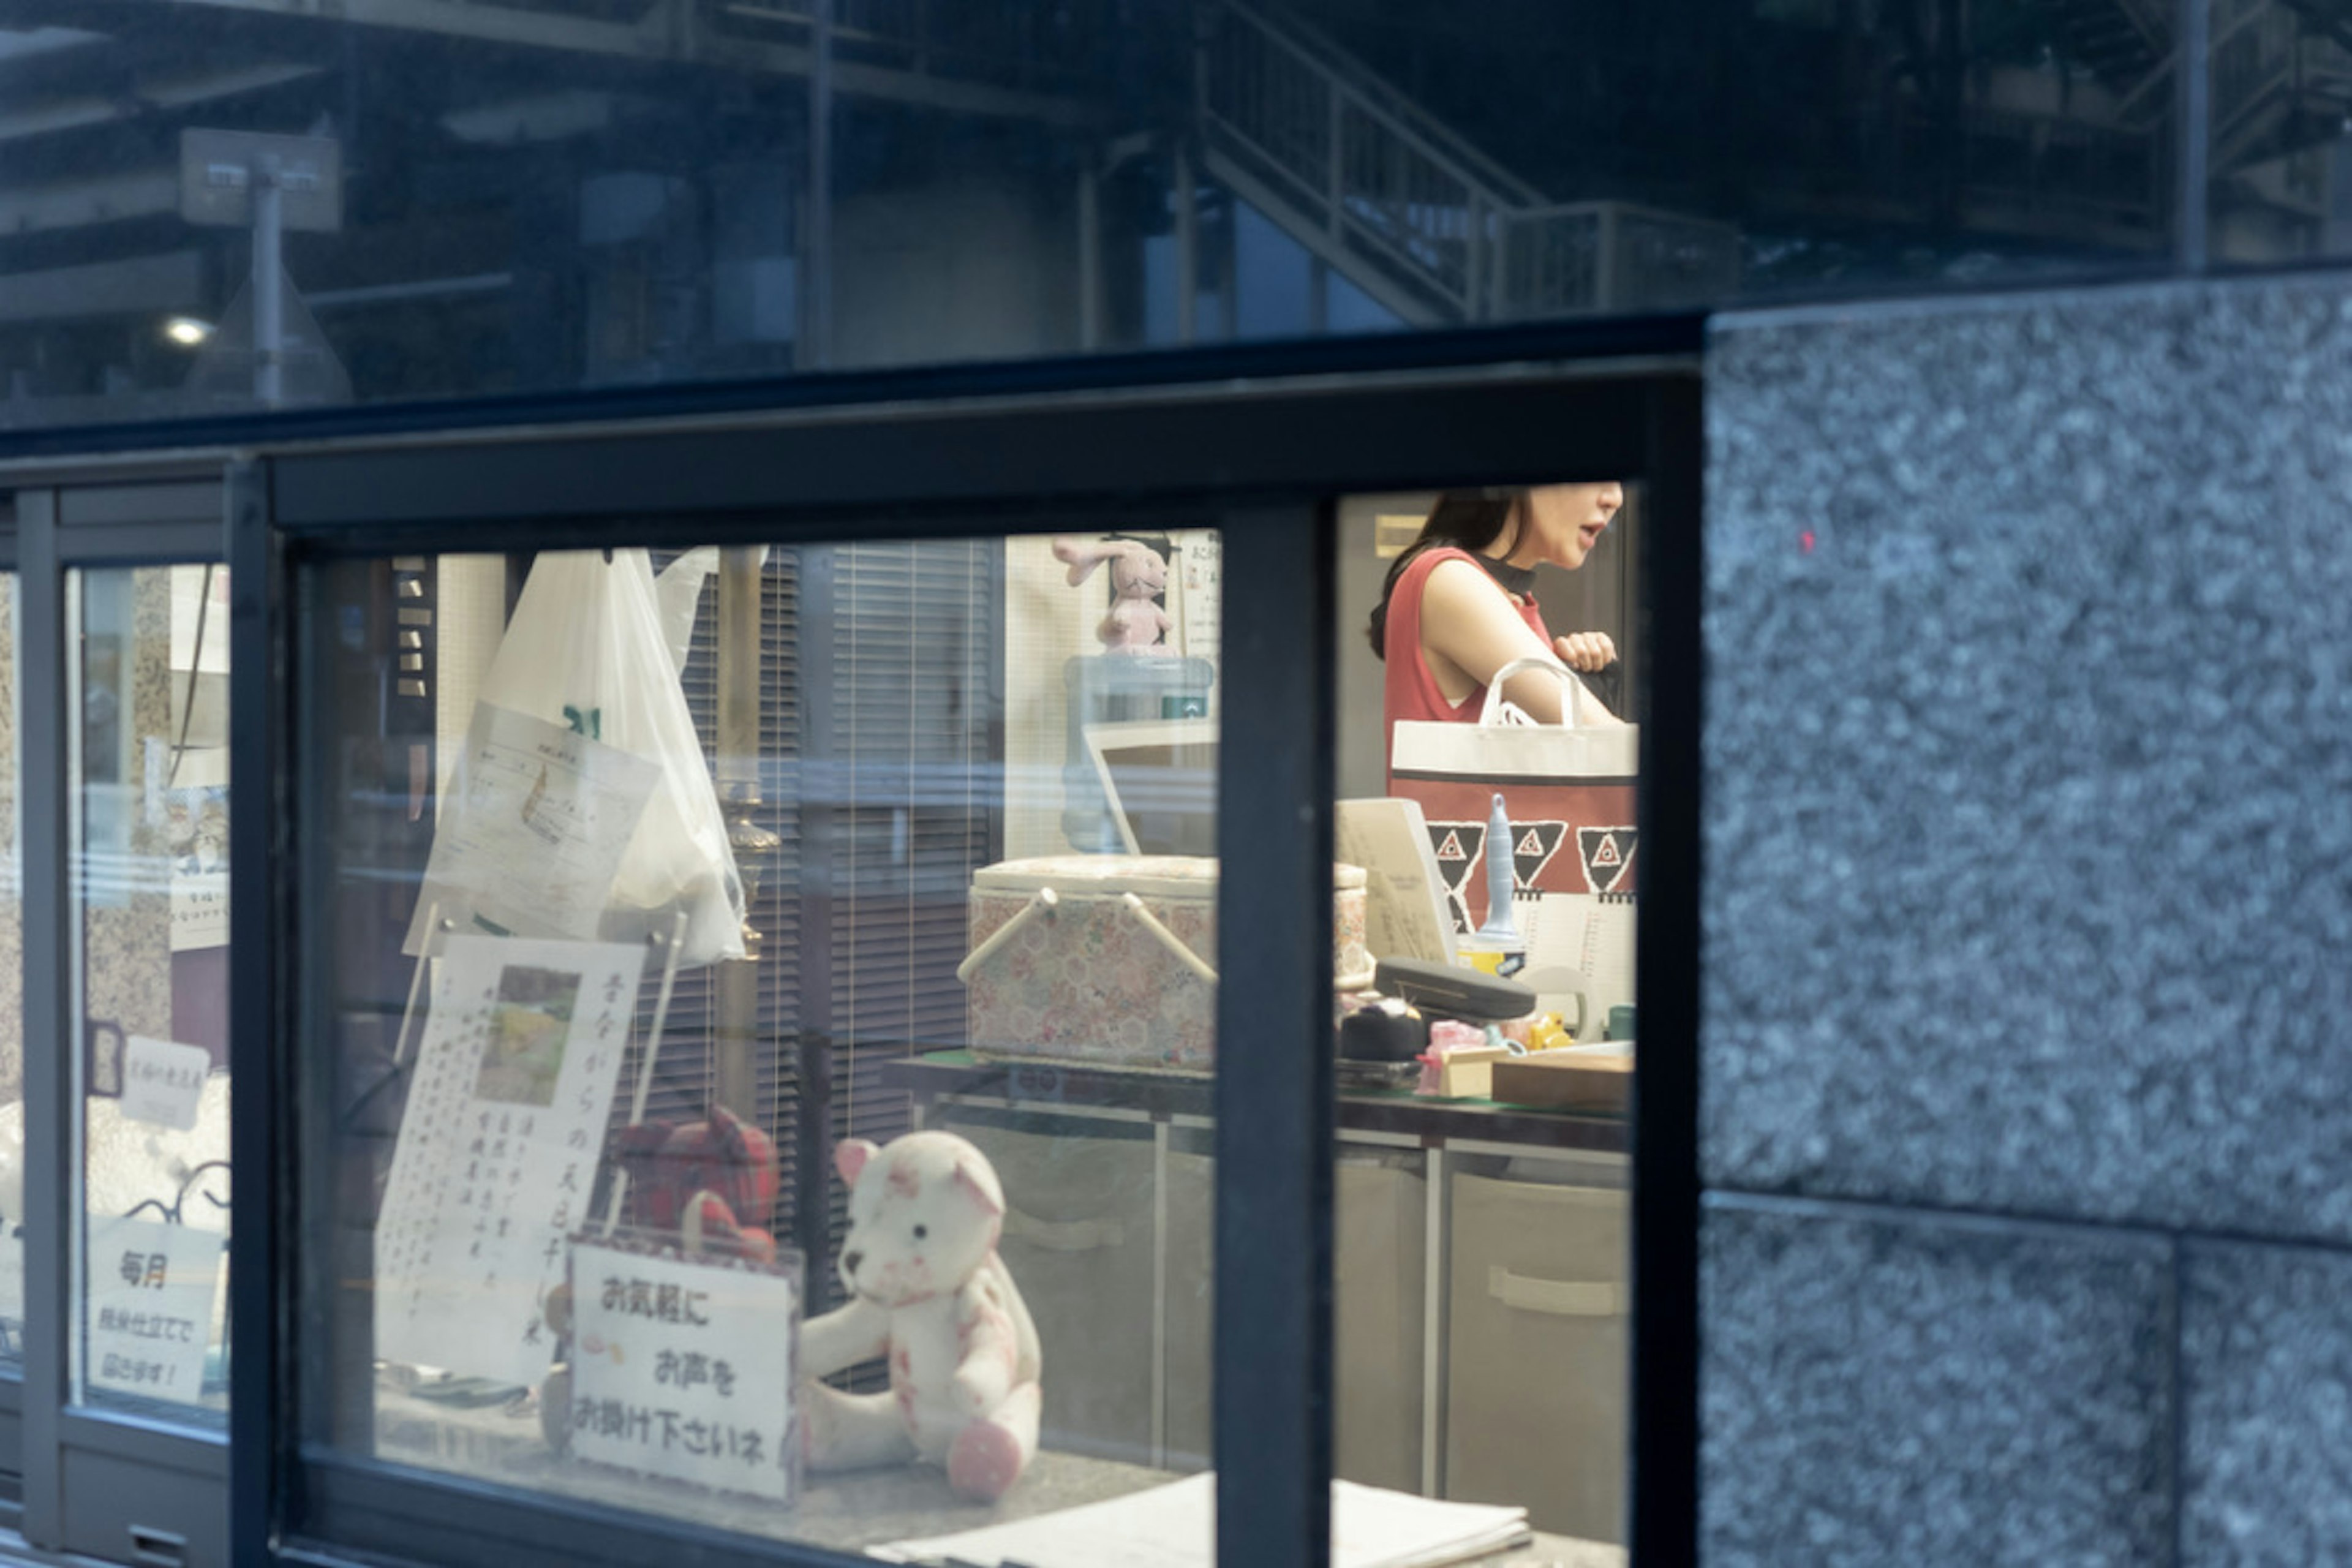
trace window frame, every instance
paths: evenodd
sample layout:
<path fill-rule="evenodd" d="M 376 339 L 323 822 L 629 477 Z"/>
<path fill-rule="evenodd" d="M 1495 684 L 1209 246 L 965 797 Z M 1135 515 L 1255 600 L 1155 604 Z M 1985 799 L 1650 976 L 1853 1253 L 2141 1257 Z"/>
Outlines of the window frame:
<path fill-rule="evenodd" d="M 73 1551 L 97 1551 L 140 1521 L 101 1500 L 110 1481 L 131 1480 L 160 1521 L 189 1522 L 191 1542 L 221 1535 L 217 1504 L 228 1467 L 226 1433 L 72 1402 L 71 1317 L 79 1299 L 71 1268 L 79 1224 L 84 1102 L 79 1077 L 80 910 L 73 897 L 68 696 L 78 650 L 68 643 L 68 594 L 74 573 L 220 561 L 219 459 L 178 456 L 160 461 L 95 460 L 18 479 L 13 557 L 18 575 L 19 737 L 25 761 L 20 778 L 24 910 L 25 1173 L 26 1318 L 21 1381 L 14 1382 L 24 1441 L 17 1521 L 29 1537 Z"/>
<path fill-rule="evenodd" d="M 837 1552 L 400 1470 L 304 1444 L 300 1421 L 299 1196 L 315 1174 L 299 1167 L 301 912 L 323 891 L 322 864 L 295 853 L 320 803 L 321 770 L 295 740 L 317 732 L 299 657 L 307 563 L 331 555 L 539 547 L 957 537 L 1043 527 L 1056 513 L 1140 504 L 1194 506 L 1228 530 L 1227 664 L 1255 677 L 1226 687 L 1220 797 L 1256 808 L 1223 816 L 1220 1017 L 1217 1125 L 1215 1414 L 1222 1565 L 1324 1561 L 1330 1453 L 1331 1053 L 1278 1047 L 1328 1032 L 1336 499 L 1347 492 L 1613 476 L 1646 481 L 1653 711 L 1643 735 L 1643 910 L 1637 983 L 1648 1043 L 1633 1111 L 1634 1258 L 1631 1542 L 1643 1562 L 1685 1561 L 1695 1544 L 1696 1446 L 1696 1001 L 1701 406 L 1696 365 L 1680 358 L 1594 363 L 1485 364 L 1397 374 L 746 415 L 280 447 L 231 464 L 227 490 L 233 729 L 232 1040 L 239 1211 L 256 1216 L 232 1236 L 232 1560 L 328 1563 L 344 1550 L 430 1558 L 487 1545 L 510 1562 L 675 1559 L 692 1563 L 844 1563 Z"/>

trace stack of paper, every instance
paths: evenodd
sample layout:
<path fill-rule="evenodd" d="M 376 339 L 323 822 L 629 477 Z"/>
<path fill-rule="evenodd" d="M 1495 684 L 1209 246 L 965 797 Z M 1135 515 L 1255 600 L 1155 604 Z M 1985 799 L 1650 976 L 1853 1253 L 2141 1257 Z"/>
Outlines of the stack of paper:
<path fill-rule="evenodd" d="M 1096 1504 L 951 1535 L 897 1542 L 868 1549 L 871 1557 L 899 1563 L 970 1565 L 984 1568 L 1212 1568 L 1215 1478 L 1206 1474 Z M 1332 1484 L 1331 1568 L 1429 1568 L 1498 1552 L 1531 1539 L 1525 1509 L 1444 1502 L 1342 1481 Z"/>

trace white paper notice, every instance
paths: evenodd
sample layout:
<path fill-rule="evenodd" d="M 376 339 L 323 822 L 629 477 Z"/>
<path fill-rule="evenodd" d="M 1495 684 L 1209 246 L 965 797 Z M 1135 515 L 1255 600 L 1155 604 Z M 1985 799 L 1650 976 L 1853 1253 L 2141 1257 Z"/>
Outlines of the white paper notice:
<path fill-rule="evenodd" d="M 20 1354 L 23 1349 L 19 1339 L 24 1326 L 26 1283 L 25 1247 L 21 1226 L 12 1218 L 0 1222 L 0 1342 L 10 1353 Z"/>
<path fill-rule="evenodd" d="M 645 950 L 639 946 L 452 936 L 440 963 L 376 1234 L 376 1353 L 384 1358 L 527 1385 L 545 1375 L 553 1343 L 541 1315 L 546 1292 L 562 1280 L 568 1236 L 587 1215 L 615 1084 L 635 1006 Z"/>
<path fill-rule="evenodd" d="M 504 934 L 587 941 L 597 937 L 615 878 L 661 773 L 656 763 L 551 722 L 478 702 L 440 820 L 405 951 L 413 955 L 426 951 L 432 918 Z"/>
<path fill-rule="evenodd" d="M 1025 1568 L 1208 1568 L 1214 1561 L 1215 1476 L 1203 1474 L 1101 1501 L 945 1536 L 869 1546 L 867 1554 L 889 1563 L 1019 1563 Z M 1328 1559 L 1334 1568 L 1422 1568 L 1485 1559 L 1530 1539 L 1526 1509 L 1436 1500 L 1337 1480 L 1332 1483 Z"/>
<path fill-rule="evenodd" d="M 151 739 L 148 760 L 151 826 L 162 830 L 168 847 L 172 951 L 175 952 L 221 947 L 228 942 L 227 828 L 229 804 L 226 747 L 190 747 L 173 759 L 172 749 L 159 739 Z"/>
<path fill-rule="evenodd" d="M 200 1396 L 225 1242 L 222 1233 L 143 1218 L 91 1217 L 89 1231 L 87 1313 L 85 1329 L 86 1380 L 89 1386 L 194 1404 Z"/>
<path fill-rule="evenodd" d="M 1179 622 L 1178 652 L 1215 661 L 1222 656 L 1222 536 L 1216 530 L 1189 530 L 1179 532 L 1178 616 Z"/>
<path fill-rule="evenodd" d="M 203 1089 L 210 1070 L 210 1055 L 202 1047 L 132 1035 L 128 1037 L 124 1054 L 120 1112 L 125 1119 L 185 1131 L 195 1127 Z"/>
<path fill-rule="evenodd" d="M 1341 862 L 1360 866 L 1367 872 L 1367 944 L 1375 958 L 1396 957 L 1446 963 L 1454 962 L 1452 924 L 1420 804 L 1399 796 L 1339 801 L 1335 821 L 1335 855 Z"/>
<path fill-rule="evenodd" d="M 582 1459 L 785 1503 L 793 1500 L 797 1447 L 793 1427 L 793 1348 L 797 1342 L 797 1281 L 790 1272 L 729 1261 L 694 1260 L 583 1240 L 573 1246 L 572 1452 Z"/>

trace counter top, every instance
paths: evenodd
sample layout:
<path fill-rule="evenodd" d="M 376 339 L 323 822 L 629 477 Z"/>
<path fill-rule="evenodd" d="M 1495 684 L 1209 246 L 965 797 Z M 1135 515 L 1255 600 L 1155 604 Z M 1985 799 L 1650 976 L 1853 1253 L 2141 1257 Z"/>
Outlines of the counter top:
<path fill-rule="evenodd" d="M 992 1100 L 1036 1110 L 1118 1110 L 1145 1113 L 1157 1121 L 1181 1117 L 1207 1121 L 1213 1115 L 1214 1083 L 1205 1076 L 1145 1073 L 1039 1061 L 983 1060 L 962 1049 L 922 1054 L 884 1064 L 881 1076 L 886 1086 L 908 1090 L 924 1102 L 948 1096 Z M 1423 1098 L 1402 1090 L 1341 1089 L 1337 1096 L 1338 1125 L 1342 1131 L 1373 1132 L 1411 1138 L 1425 1143 L 1474 1141 L 1623 1153 L 1630 1148 L 1626 1120 L 1504 1104 L 1488 1100 Z"/>
<path fill-rule="evenodd" d="M 464 1408 L 429 1402 L 389 1384 L 378 1389 L 374 1457 L 532 1491 L 680 1517 L 718 1529 L 858 1552 L 877 1542 L 948 1533 L 1104 1500 L 1177 1479 L 1177 1473 L 1086 1456 L 1041 1449 L 1014 1489 L 996 1505 L 975 1505 L 956 1497 L 938 1468 L 916 1464 L 809 1478 L 799 1503 L 790 1508 L 737 1499 L 572 1460 L 550 1451 L 541 1439 L 537 1406 L 523 1399 L 503 1406 Z M 1625 1568 L 1623 1548 L 1539 1533 L 1528 1543 L 1476 1561 L 1484 1568 Z"/>

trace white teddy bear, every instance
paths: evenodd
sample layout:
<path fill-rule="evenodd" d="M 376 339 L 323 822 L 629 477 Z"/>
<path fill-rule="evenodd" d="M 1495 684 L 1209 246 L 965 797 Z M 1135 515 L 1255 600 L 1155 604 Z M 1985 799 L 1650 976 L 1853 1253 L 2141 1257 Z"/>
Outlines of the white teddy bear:
<path fill-rule="evenodd" d="M 968 1499 L 992 1502 L 1011 1489 L 1035 1451 L 1039 1420 L 1041 1352 L 1034 1323 L 996 1250 L 1005 1205 L 997 1176 L 980 1150 L 951 1133 L 919 1131 L 881 1148 L 866 1140 L 846 1140 L 835 1150 L 835 1165 L 852 1190 L 838 1272 L 854 1300 L 803 1326 L 801 1345 L 806 1455 L 813 1470 L 837 1470 L 921 1459 L 944 1464 L 950 1485 Z M 863 1395 L 845 1394 L 815 1380 L 880 1354 L 888 1356 L 890 1391 Z"/>

